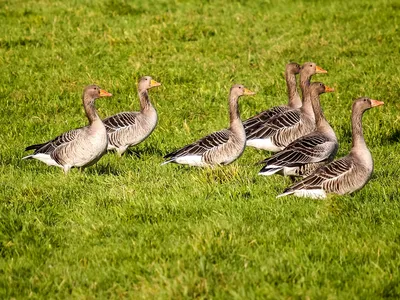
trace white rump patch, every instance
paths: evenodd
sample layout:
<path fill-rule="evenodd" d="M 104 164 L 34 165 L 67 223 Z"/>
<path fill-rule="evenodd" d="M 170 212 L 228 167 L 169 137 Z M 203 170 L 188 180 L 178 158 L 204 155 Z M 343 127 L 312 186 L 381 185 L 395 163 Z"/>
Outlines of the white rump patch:
<path fill-rule="evenodd" d="M 177 158 L 173 160 L 175 162 L 179 164 L 186 164 L 192 166 L 203 167 L 208 166 L 208 164 L 202 161 L 202 156 L 198 155 L 190 155 L 186 156 L 178 157 Z"/>
<path fill-rule="evenodd" d="M 322 189 L 313 189 L 309 190 L 303 189 L 299 189 L 301 190 L 297 190 L 288 192 L 281 194 L 276 197 L 277 198 L 293 194 L 294 196 L 298 197 L 302 197 L 314 199 L 324 199 L 326 198 L 326 194 L 324 190 Z"/>
<path fill-rule="evenodd" d="M 107 147 L 107 151 L 113 150 L 117 149 L 115 146 L 110 143 L 108 143 Z"/>
<path fill-rule="evenodd" d="M 56 162 L 56 161 L 51 158 L 49 154 L 38 153 L 40 154 L 36 154 L 28 156 L 26 158 L 30 157 L 31 158 L 37 159 L 37 160 L 41 161 L 50 166 L 54 166 L 63 167 Z M 25 158 L 26 157 L 22 158 L 25 159 Z"/>
<path fill-rule="evenodd" d="M 274 144 L 271 140 L 271 138 L 268 138 L 264 139 L 251 139 L 246 141 L 246 145 L 252 147 L 259 149 L 264 150 L 275 152 L 276 152 L 280 151 L 284 149 L 284 147 L 279 147 Z"/>
<path fill-rule="evenodd" d="M 297 176 L 296 172 L 298 169 L 298 167 L 284 167 L 283 170 L 285 176 Z"/>
<path fill-rule="evenodd" d="M 274 174 L 282 170 L 282 168 L 283 167 L 274 165 L 270 165 L 258 173 L 258 175 L 269 176 Z"/>

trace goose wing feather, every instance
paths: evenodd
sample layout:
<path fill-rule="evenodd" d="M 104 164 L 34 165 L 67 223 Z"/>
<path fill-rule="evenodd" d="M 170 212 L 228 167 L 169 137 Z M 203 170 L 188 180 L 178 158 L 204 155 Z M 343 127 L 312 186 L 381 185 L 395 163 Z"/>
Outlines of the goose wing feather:
<path fill-rule="evenodd" d="M 134 126 L 137 122 L 137 116 L 140 114 L 137 112 L 123 112 L 109 117 L 103 120 L 103 122 L 106 128 L 107 132 L 108 133 L 112 133 L 126 127 Z"/>
<path fill-rule="evenodd" d="M 314 163 L 323 161 L 329 158 L 334 152 L 335 154 L 338 147 L 336 140 L 335 142 L 325 136 L 320 134 L 313 133 L 296 140 L 287 146 L 284 150 L 261 162 L 266 164 L 266 166 L 272 165 L 286 167 L 293 167 L 308 163 Z"/>
<path fill-rule="evenodd" d="M 301 114 L 300 110 L 296 109 L 287 110 L 277 114 L 271 118 L 262 123 L 255 123 L 251 128 L 251 133 L 247 137 L 247 139 L 262 138 L 267 138 L 275 135 L 282 131 L 293 128 L 294 130 L 294 126 L 298 126 L 301 121 Z"/>
<path fill-rule="evenodd" d="M 250 135 L 254 132 L 260 130 L 258 129 L 264 125 L 267 121 L 276 115 L 284 112 L 289 110 L 290 108 L 287 106 L 277 106 L 262 112 L 244 121 L 243 124 L 244 127 L 246 132 L 246 136 Z"/>
<path fill-rule="evenodd" d="M 25 150 L 30 150 L 35 149 L 34 154 L 51 154 L 55 149 L 64 144 L 65 144 L 69 143 L 73 141 L 77 138 L 84 127 L 80 128 L 79 128 L 68 131 L 45 143 L 28 146 Z"/>
<path fill-rule="evenodd" d="M 226 129 L 213 133 L 201 139 L 178 150 L 163 157 L 166 159 L 172 159 L 175 157 L 180 157 L 190 155 L 201 155 L 206 152 L 213 148 L 218 147 L 228 142 L 230 135 L 230 131 Z"/>
<path fill-rule="evenodd" d="M 284 193 L 303 189 L 308 190 L 319 189 L 323 188 L 330 192 L 340 192 L 340 187 L 344 178 L 349 177 L 353 170 L 355 166 L 353 161 L 347 156 L 332 162 L 328 164 L 317 169 L 314 173 L 310 175 L 286 189 Z"/>

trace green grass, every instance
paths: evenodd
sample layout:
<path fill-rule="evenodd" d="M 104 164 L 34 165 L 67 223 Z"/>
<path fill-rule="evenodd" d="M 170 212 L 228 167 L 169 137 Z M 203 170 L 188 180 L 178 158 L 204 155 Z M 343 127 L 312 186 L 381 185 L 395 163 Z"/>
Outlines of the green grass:
<path fill-rule="evenodd" d="M 395 1 L 195 1 L 87 1 L 14 0 L 0 2 L 0 198 L 0 299 L 35 299 L 73 298 L 82 299 L 156 298 L 249 299 L 256 298 L 285 299 L 371 299 L 400 297 L 400 207 L 399 196 L 400 84 L 399 25 L 400 3 Z M 333 197 L 324 202 L 290 197 L 281 199 L 275 198 L 290 182 L 282 177 L 261 177 L 253 164 L 270 154 L 248 148 L 238 161 L 224 168 L 208 170 L 171 165 L 161 166 L 162 155 L 228 125 L 227 94 L 232 83 L 241 83 L 258 92 L 256 96 L 243 98 L 240 104 L 242 117 L 246 118 L 266 108 L 286 102 L 286 90 L 283 75 L 284 65 L 290 61 L 313 61 L 330 72 L 313 78 L 336 88 L 336 93 L 321 96 L 325 112 L 340 140 L 339 157 L 347 154 L 350 147 L 350 112 L 352 99 L 363 95 L 385 101 L 385 106 L 368 111 L 364 117 L 364 133 L 375 161 L 374 175 L 365 188 L 351 196 Z M 72 170 L 68 176 L 37 161 L 22 161 L 24 146 L 45 141 L 67 130 L 86 124 L 80 98 L 84 85 L 95 83 L 114 94 L 113 98 L 99 100 L 96 105 L 102 117 L 137 107 L 136 82 L 141 75 L 150 75 L 164 85 L 150 92 L 159 114 L 159 126 L 147 140 L 120 159 L 112 153 L 102 158 L 98 164 L 84 171 Z"/>

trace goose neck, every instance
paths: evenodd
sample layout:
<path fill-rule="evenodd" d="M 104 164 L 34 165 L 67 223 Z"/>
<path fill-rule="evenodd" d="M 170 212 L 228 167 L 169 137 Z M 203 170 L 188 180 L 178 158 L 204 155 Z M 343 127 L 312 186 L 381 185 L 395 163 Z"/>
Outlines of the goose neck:
<path fill-rule="evenodd" d="M 285 75 L 288 93 L 288 97 L 289 101 L 288 102 L 288 106 L 292 108 L 300 108 L 302 104 L 301 99 L 298 93 L 297 88 L 296 76 L 293 72 L 287 71 L 286 70 Z"/>
<path fill-rule="evenodd" d="M 83 100 L 84 108 L 86 115 L 89 121 L 89 124 L 91 124 L 98 120 L 100 120 L 100 118 L 97 112 L 95 105 L 95 99 L 84 98 Z"/>
<path fill-rule="evenodd" d="M 313 119 L 315 118 L 314 115 L 313 105 L 312 104 L 311 95 L 307 92 L 304 97 L 303 102 L 303 104 L 300 109 L 302 113 Z"/>
<path fill-rule="evenodd" d="M 310 86 L 310 82 L 312 75 L 303 71 L 304 72 L 300 72 L 300 88 L 302 92 L 303 102 L 307 96 L 308 91 Z"/>
<path fill-rule="evenodd" d="M 243 126 L 241 121 L 240 116 L 238 105 L 238 102 L 239 96 L 230 95 L 229 102 L 229 106 L 230 124 L 230 128 L 233 130 L 238 127 L 242 127 Z"/>
<path fill-rule="evenodd" d="M 143 89 L 145 90 L 139 90 L 138 95 L 139 93 L 139 97 L 141 110 L 142 111 L 146 110 L 152 107 L 149 96 L 147 89 Z"/>
<path fill-rule="evenodd" d="M 315 118 L 316 126 L 319 127 L 326 125 L 327 121 L 326 120 L 321 106 L 320 99 L 319 95 L 317 94 L 312 93 L 311 96 L 311 102 Z"/>
<path fill-rule="evenodd" d="M 362 112 L 358 110 L 354 110 L 352 114 L 352 148 L 358 149 L 367 148 L 364 138 L 363 133 L 362 122 L 362 118 L 363 112 Z"/>

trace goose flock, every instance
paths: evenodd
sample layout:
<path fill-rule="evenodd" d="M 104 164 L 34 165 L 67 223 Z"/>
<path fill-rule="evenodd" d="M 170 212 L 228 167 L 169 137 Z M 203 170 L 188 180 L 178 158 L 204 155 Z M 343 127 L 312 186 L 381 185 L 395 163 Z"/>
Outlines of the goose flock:
<path fill-rule="evenodd" d="M 276 197 L 291 195 L 319 199 L 325 199 L 328 194 L 345 195 L 361 189 L 369 180 L 373 171 L 373 159 L 364 139 L 362 128 L 362 115 L 367 110 L 385 103 L 365 97 L 354 100 L 352 107 L 352 148 L 347 156 L 334 160 L 339 148 L 337 136 L 322 112 L 320 96 L 325 93 L 334 92 L 334 89 L 325 85 L 321 82 L 311 82 L 312 75 L 328 73 L 311 61 L 300 65 L 292 62 L 286 65 L 285 75 L 289 99 L 288 104 L 274 107 L 264 111 L 242 122 L 238 107 L 239 97 L 256 94 L 240 84 L 233 85 L 229 94 L 229 111 L 230 121 L 229 128 L 214 132 L 192 143 L 165 155 L 162 165 L 173 163 L 199 167 L 210 167 L 230 164 L 241 156 L 247 146 L 276 153 L 258 163 L 263 165 L 258 174 L 266 176 L 277 174 L 290 177 L 293 184 Z M 82 99 L 89 125 L 68 131 L 47 142 L 28 146 L 25 150 L 34 150 L 33 154 L 23 157 L 23 159 L 37 159 L 49 165 L 62 168 L 65 174 L 73 167 L 83 168 L 94 164 L 108 151 L 115 151 L 121 157 L 127 149 L 144 141 L 154 130 L 158 121 L 157 111 L 150 102 L 149 90 L 162 84 L 145 75 L 139 80 L 138 89 L 140 104 L 140 112 L 122 112 L 101 120 L 94 105 L 96 100 L 103 97 L 112 97 L 110 93 L 95 85 L 89 85 L 84 89 Z M 297 74 L 300 78 L 301 98 L 297 88 Z"/>

